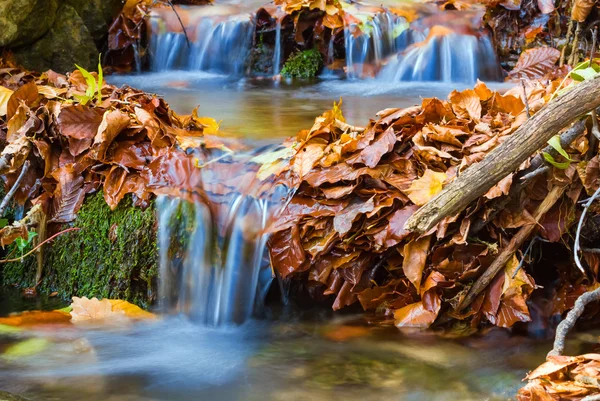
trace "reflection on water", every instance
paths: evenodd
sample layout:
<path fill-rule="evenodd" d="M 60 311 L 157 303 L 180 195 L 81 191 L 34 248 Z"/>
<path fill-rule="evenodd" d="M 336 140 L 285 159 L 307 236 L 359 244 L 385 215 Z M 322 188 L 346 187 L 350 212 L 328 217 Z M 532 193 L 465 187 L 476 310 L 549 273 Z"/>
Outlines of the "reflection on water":
<path fill-rule="evenodd" d="M 423 97 L 435 97 L 446 99 L 450 91 L 465 89 L 468 85 L 441 83 L 388 83 L 375 80 L 351 81 L 333 79 L 300 84 L 277 83 L 271 80 L 231 79 L 224 76 L 202 72 L 171 71 L 167 73 L 158 73 L 110 77 L 109 82 L 116 85 L 126 84 L 147 91 L 162 95 L 176 112 L 188 115 L 195 106 L 200 105 L 199 113 L 222 121 L 221 128 L 225 133 L 278 142 L 283 138 L 295 135 L 300 129 L 310 129 L 315 118 L 331 108 L 333 102 L 342 98 L 344 115 L 351 125 L 365 125 L 377 112 L 386 108 L 398 107 L 402 108 L 420 104 Z M 507 84 L 491 84 L 494 89 L 508 88 Z"/>
<path fill-rule="evenodd" d="M 257 401 L 262 400 L 291 401 L 344 399 L 349 401 L 392 400 L 505 400 L 514 396 L 526 372 L 543 361 L 550 344 L 510 335 L 507 331 L 497 330 L 463 340 L 448 340 L 427 332 L 401 333 L 397 329 L 367 326 L 357 317 L 336 315 L 331 312 L 312 311 L 303 313 L 311 318 L 296 316 L 292 319 L 252 321 L 240 327 L 213 329 L 197 326 L 182 318 L 170 317 L 158 322 L 121 326 L 51 328 L 0 334 L 0 390 L 20 395 L 31 400 L 49 401 L 102 400 L 198 400 Z M 18 356 L 10 355 L 11 345 L 28 343 Z"/>

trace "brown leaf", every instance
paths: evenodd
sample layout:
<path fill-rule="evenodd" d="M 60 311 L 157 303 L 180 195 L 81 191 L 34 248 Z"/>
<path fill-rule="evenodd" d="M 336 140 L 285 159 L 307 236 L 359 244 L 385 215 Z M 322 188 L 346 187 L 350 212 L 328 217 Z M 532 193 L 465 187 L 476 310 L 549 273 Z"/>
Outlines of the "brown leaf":
<path fill-rule="evenodd" d="M 299 232 L 297 226 L 293 226 L 287 230 L 278 232 L 272 235 L 269 240 L 269 250 L 271 263 L 272 267 L 278 271 L 283 279 L 293 273 L 297 272 L 304 262 L 306 258 L 304 251 L 301 244 Z"/>
<path fill-rule="evenodd" d="M 399 328 L 405 327 L 422 328 L 427 328 L 436 320 L 439 310 L 435 312 L 431 312 L 424 307 L 423 302 L 416 302 L 399 309 L 394 312 L 395 325 Z"/>
<path fill-rule="evenodd" d="M 481 105 L 481 100 L 478 94 L 473 89 L 468 89 L 461 92 L 455 90 L 449 95 L 449 99 L 452 104 L 453 112 L 460 118 L 470 119 L 476 122 L 479 122 L 482 110 Z"/>
<path fill-rule="evenodd" d="M 391 126 L 369 145 L 362 150 L 357 156 L 349 158 L 346 162 L 350 164 L 361 163 L 365 164 L 367 167 L 374 168 L 378 165 L 382 157 L 393 150 L 395 144 L 397 139 L 392 126 Z"/>
<path fill-rule="evenodd" d="M 538 48 L 528 49 L 522 52 L 518 61 L 513 70 L 509 74 L 509 78 L 514 79 L 519 79 L 523 78 L 530 79 L 535 79 L 540 78 L 555 69 L 556 63 L 560 57 L 560 51 L 551 47 L 540 47 Z"/>
<path fill-rule="evenodd" d="M 431 236 L 426 237 L 410 241 L 404 247 L 403 256 L 404 256 L 402 268 L 406 276 L 416 288 L 417 292 L 419 292 L 424 269 L 426 262 L 430 244 Z"/>
<path fill-rule="evenodd" d="M 7 119 L 11 119 L 16 112 L 21 102 L 24 102 L 27 106 L 31 106 L 37 100 L 38 96 L 38 90 L 36 85 L 34 82 L 30 82 L 18 88 L 13 94 L 12 94 L 8 101 L 7 106 Z"/>
<path fill-rule="evenodd" d="M 104 110 L 99 108 L 80 105 L 74 106 L 66 106 L 61 108 L 57 121 L 61 134 L 69 138 L 80 139 L 89 139 L 91 145 L 91 140 L 96 136 L 104 115 Z"/>
<path fill-rule="evenodd" d="M 58 182 L 58 184 L 53 199 L 53 210 L 51 222 L 62 223 L 67 223 L 72 221 L 76 218 L 76 214 L 84 201 L 85 193 L 83 190 L 83 184 L 84 180 L 82 176 L 75 171 L 73 164 L 69 164 L 54 171 L 52 175 Z"/>
<path fill-rule="evenodd" d="M 94 141 L 92 147 L 93 154 L 91 155 L 98 160 L 104 160 L 106 152 L 113 141 L 122 130 L 129 126 L 130 120 L 128 115 L 117 110 L 115 110 L 104 113 L 102 121 L 94 138 Z"/>
<path fill-rule="evenodd" d="M 374 236 L 375 243 L 379 246 L 389 248 L 395 246 L 407 237 L 411 233 L 404 229 L 405 223 L 419 207 L 415 205 L 409 205 L 394 212 L 394 213 L 389 219 L 389 224 L 381 231 Z"/>
<path fill-rule="evenodd" d="M 585 21 L 590 14 L 596 2 L 595 0 L 574 0 L 571 13 L 571 18 L 575 21 L 580 23 Z"/>
<path fill-rule="evenodd" d="M 334 229 L 341 235 L 348 233 L 351 229 L 354 222 L 359 215 L 372 211 L 374 208 L 373 198 L 371 198 L 366 202 L 359 198 L 355 198 L 350 204 L 334 217 Z"/>

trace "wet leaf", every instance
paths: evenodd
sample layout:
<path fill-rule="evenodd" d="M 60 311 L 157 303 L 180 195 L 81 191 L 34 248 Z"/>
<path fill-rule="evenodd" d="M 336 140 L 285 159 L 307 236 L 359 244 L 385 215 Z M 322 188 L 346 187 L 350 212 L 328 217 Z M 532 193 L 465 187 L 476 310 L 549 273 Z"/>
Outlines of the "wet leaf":
<path fill-rule="evenodd" d="M 68 324 L 72 317 L 67 313 L 59 311 L 28 311 L 1 318 L 0 319 L 0 324 L 3 325 L 18 327 L 27 327 L 52 324 Z"/>
<path fill-rule="evenodd" d="M 404 191 L 410 199 L 415 205 L 422 206 L 430 200 L 443 189 L 443 182 L 447 179 L 446 173 L 434 172 L 433 170 L 427 169 L 422 177 L 414 181 L 408 189 Z"/>
<path fill-rule="evenodd" d="M 46 350 L 52 343 L 46 339 L 42 338 L 31 338 L 19 342 L 15 344 L 10 346 L 6 349 L 2 355 L 2 359 L 11 361 L 15 361 L 19 359 L 36 355 Z"/>
<path fill-rule="evenodd" d="M 7 113 L 8 102 L 14 91 L 4 87 L 5 86 L 0 86 L 0 117 L 6 115 Z"/>
<path fill-rule="evenodd" d="M 418 293 L 420 290 L 420 286 L 429 250 L 431 237 L 426 237 L 410 241 L 404 247 L 403 256 L 404 256 L 402 268 L 406 276 L 416 288 Z"/>
<path fill-rule="evenodd" d="M 531 79 L 535 79 L 540 78 L 549 72 L 555 69 L 555 65 L 560 56 L 560 51 L 551 47 L 540 47 L 523 51 L 514 69 L 509 74 L 509 78 L 516 79 L 524 78 Z"/>

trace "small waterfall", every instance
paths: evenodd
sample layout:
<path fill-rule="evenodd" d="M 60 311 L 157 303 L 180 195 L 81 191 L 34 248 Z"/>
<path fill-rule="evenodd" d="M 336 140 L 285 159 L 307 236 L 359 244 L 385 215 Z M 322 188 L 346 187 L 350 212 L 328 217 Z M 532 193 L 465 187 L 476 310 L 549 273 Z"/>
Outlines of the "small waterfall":
<path fill-rule="evenodd" d="M 276 30 L 276 34 L 274 51 L 273 70 L 273 75 L 276 76 L 280 74 L 281 70 L 281 64 L 282 42 L 281 44 L 282 19 L 277 17 Z"/>
<path fill-rule="evenodd" d="M 151 70 L 158 71 L 177 70 L 206 71 L 238 75 L 243 73 L 247 56 L 251 49 L 254 31 L 254 26 L 249 14 L 231 14 L 230 8 L 211 7 L 210 13 L 203 7 L 178 7 L 179 13 L 183 13 L 187 16 L 185 28 L 190 42 L 189 46 L 179 21 L 167 10 L 153 11 L 151 21 L 152 26 L 151 47 Z"/>
<path fill-rule="evenodd" d="M 243 323 L 250 318 L 257 307 L 261 305 L 272 280 L 272 274 L 266 250 L 268 235 L 264 233 L 269 223 L 282 207 L 282 200 L 288 195 L 285 187 L 279 186 L 264 194 L 257 181 L 248 179 L 252 174 L 246 172 L 239 177 L 230 171 L 228 165 L 215 163 L 202 168 L 203 187 L 197 190 L 205 194 L 204 200 L 195 202 L 165 195 L 159 197 L 156 202 L 158 214 L 158 240 L 160 263 L 159 305 L 163 312 L 183 314 L 195 322 L 213 326 Z M 217 196 L 223 181 L 235 182 L 239 191 Z"/>
<path fill-rule="evenodd" d="M 443 27 L 436 26 L 431 28 L 427 39 L 408 48 L 390 61 L 378 74 L 379 79 L 389 82 L 416 81 L 438 81 L 449 82 L 474 83 L 478 78 L 484 80 L 502 80 L 502 73 L 490 37 L 454 33 Z"/>
<path fill-rule="evenodd" d="M 348 78 L 355 79 L 363 77 L 367 72 L 364 67 L 367 64 L 379 65 L 384 58 L 401 50 L 413 42 L 413 36 L 407 33 L 408 23 L 404 18 L 389 12 L 381 12 L 371 17 L 367 17 L 360 27 L 356 22 L 350 23 L 346 23 L 344 27 L 344 33 L 346 56 L 346 73 Z"/>

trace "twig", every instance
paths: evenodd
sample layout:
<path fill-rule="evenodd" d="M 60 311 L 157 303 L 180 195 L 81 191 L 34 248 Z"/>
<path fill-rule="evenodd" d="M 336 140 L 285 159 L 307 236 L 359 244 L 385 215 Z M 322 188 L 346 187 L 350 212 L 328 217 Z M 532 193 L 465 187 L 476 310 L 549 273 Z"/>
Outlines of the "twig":
<path fill-rule="evenodd" d="M 189 50 L 191 47 L 191 46 L 187 32 L 185 27 L 180 17 L 171 0 L 166 0 L 168 4 L 171 8 L 175 14 L 182 28 L 183 32 L 185 36 L 186 42 Z"/>
<path fill-rule="evenodd" d="M 586 305 L 592 302 L 600 300 L 600 287 L 594 290 L 583 294 L 577 299 L 573 308 L 567 315 L 563 321 L 558 325 L 552 351 L 548 352 L 548 356 L 559 356 L 563 354 L 565 346 L 566 337 L 568 333 L 574 326 L 579 317 L 583 314 Z"/>
<path fill-rule="evenodd" d="M 562 67 L 564 64 L 566 53 L 566 51 L 569 45 L 573 31 L 573 27 L 574 23 L 572 19 L 570 19 L 567 30 L 566 41 L 561 51 L 560 59 L 559 63 L 559 67 Z"/>
<path fill-rule="evenodd" d="M 592 129 L 591 131 L 594 136 L 598 139 L 600 140 L 600 130 L 598 126 L 598 119 L 597 115 L 596 110 L 592 110 L 591 114 L 592 118 Z"/>
<path fill-rule="evenodd" d="M 576 29 L 574 37 L 573 42 L 571 53 L 569 60 L 569 64 L 573 66 L 578 62 L 579 58 L 579 37 L 581 33 L 581 23 L 577 21 Z"/>
<path fill-rule="evenodd" d="M 55 234 L 49 238 L 39 244 L 34 248 L 30 251 L 24 255 L 20 256 L 19 258 L 9 259 L 0 260 L 0 264 L 7 263 L 17 262 L 30 255 L 39 249 L 40 247 L 49 242 L 60 235 L 71 231 L 76 231 L 81 229 L 77 227 L 73 227 L 62 231 Z"/>
<path fill-rule="evenodd" d="M 524 253 L 522 258 L 517 268 L 512 276 L 512 279 L 514 279 L 523 266 L 525 262 L 525 260 L 527 256 L 530 252 L 534 244 L 537 240 L 539 237 L 536 236 L 531 240 L 529 245 Z"/>
<path fill-rule="evenodd" d="M 595 53 L 595 49 L 597 42 L 597 26 L 594 26 L 594 28 L 592 31 L 592 45 L 590 53 L 590 60 L 589 65 L 590 63 L 590 66 L 593 61 Z"/>
<path fill-rule="evenodd" d="M 0 216 L 3 216 L 6 208 L 7 208 L 10 201 L 13 197 L 17 191 L 27 172 L 30 166 L 30 163 L 27 159 L 23 165 L 20 173 L 17 179 L 14 184 L 10 190 L 6 195 L 0 205 Z"/>
<path fill-rule="evenodd" d="M 464 299 L 460 303 L 455 310 L 460 311 L 472 303 L 475 299 L 491 282 L 498 273 L 503 268 L 513 255 L 522 245 L 532 233 L 532 232 L 538 228 L 538 224 L 531 224 L 521 228 L 513 237 L 505 249 L 503 249 L 494 261 L 478 279 L 471 288 Z M 565 189 L 564 187 L 554 186 L 544 200 L 538 207 L 533 218 L 538 221 L 545 215 L 562 195 Z"/>
<path fill-rule="evenodd" d="M 582 264 L 579 256 L 580 246 L 580 240 L 581 232 L 586 215 L 588 209 L 596 198 L 600 195 L 600 186 L 593 195 L 584 206 L 582 214 L 579 221 L 576 233 L 574 248 L 573 253 L 574 251 L 574 256 L 575 262 L 580 271 L 585 275 L 585 270 Z"/>
<path fill-rule="evenodd" d="M 523 91 L 523 100 L 525 104 L 526 108 L 526 114 L 528 118 L 531 118 L 530 108 L 527 95 L 525 83 L 524 79 L 521 79 L 521 84 Z"/>
<path fill-rule="evenodd" d="M 581 248 L 581 251 L 596 254 L 600 254 L 600 248 Z"/>

